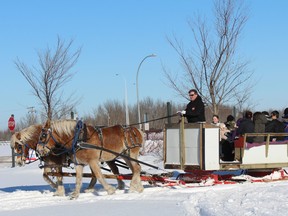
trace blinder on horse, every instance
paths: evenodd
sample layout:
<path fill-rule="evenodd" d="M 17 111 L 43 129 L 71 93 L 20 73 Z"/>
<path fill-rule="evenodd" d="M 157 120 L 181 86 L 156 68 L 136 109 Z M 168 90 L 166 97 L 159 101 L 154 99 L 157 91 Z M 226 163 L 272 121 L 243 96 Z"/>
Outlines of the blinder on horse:
<path fill-rule="evenodd" d="M 53 155 L 58 156 L 63 154 L 70 153 L 74 154 L 77 150 L 77 143 L 79 139 L 79 137 L 82 131 L 82 122 L 78 121 L 77 126 L 76 124 L 75 134 L 73 138 L 69 140 L 64 143 L 59 142 L 53 135 L 53 132 L 51 128 L 45 129 L 47 128 L 42 128 L 39 139 L 38 145 L 42 146 L 43 150 L 45 148 L 48 150 L 47 155 L 51 153 Z M 52 148 L 47 145 L 49 142 L 51 138 L 55 144 L 54 144 Z M 73 140 L 73 143 L 72 148 L 67 147 L 68 143 L 72 140 Z"/>

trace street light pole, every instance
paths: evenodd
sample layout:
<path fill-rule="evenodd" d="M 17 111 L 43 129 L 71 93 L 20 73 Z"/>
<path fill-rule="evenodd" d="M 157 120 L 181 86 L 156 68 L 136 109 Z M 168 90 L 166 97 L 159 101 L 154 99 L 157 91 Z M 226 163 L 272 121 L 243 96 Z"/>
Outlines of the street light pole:
<path fill-rule="evenodd" d="M 129 121 L 129 117 L 128 102 L 127 90 L 127 86 L 126 79 L 120 74 L 116 74 L 116 76 L 121 75 L 124 81 L 125 93 L 125 112 L 126 122 L 126 126 L 130 125 Z"/>
<path fill-rule="evenodd" d="M 141 117 L 140 110 L 139 97 L 138 82 L 138 77 L 140 68 L 142 64 L 147 58 L 152 57 L 156 57 L 156 55 L 155 54 L 151 54 L 143 58 L 138 67 L 136 77 L 136 86 L 137 100 L 138 116 L 138 123 L 141 123 Z M 139 127 L 140 130 L 142 130 L 142 124 L 140 124 Z"/>

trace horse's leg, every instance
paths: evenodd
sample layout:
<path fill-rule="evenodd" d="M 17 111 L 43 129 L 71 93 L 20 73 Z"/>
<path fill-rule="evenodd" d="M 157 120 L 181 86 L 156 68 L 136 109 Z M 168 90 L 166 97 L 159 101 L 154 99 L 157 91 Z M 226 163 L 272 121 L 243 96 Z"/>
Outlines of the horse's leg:
<path fill-rule="evenodd" d="M 99 165 L 97 161 L 93 160 L 95 161 L 90 161 L 90 164 L 89 164 L 94 173 L 96 177 L 102 185 L 109 195 L 112 194 L 114 194 L 116 189 L 107 183 L 102 173 Z"/>
<path fill-rule="evenodd" d="M 74 192 L 71 194 L 70 199 L 77 199 L 79 196 L 82 184 L 83 167 L 83 165 L 80 165 L 78 164 L 75 169 L 76 171 L 76 183 Z"/>
<path fill-rule="evenodd" d="M 119 170 L 115 162 L 115 160 L 111 161 L 108 161 L 106 162 L 107 164 L 110 168 L 114 175 L 119 175 Z M 125 186 L 125 184 L 122 179 L 117 178 L 117 180 L 118 184 L 117 189 L 122 190 L 124 190 Z"/>
<path fill-rule="evenodd" d="M 91 180 L 88 187 L 84 190 L 85 193 L 94 192 L 94 187 L 97 181 L 97 179 L 94 173 L 91 168 L 92 167 L 90 167 L 92 178 L 91 176 Z"/>
<path fill-rule="evenodd" d="M 144 189 L 142 184 L 141 181 L 140 175 L 141 171 L 141 167 L 137 162 L 129 160 L 130 159 L 124 158 L 123 158 L 128 166 L 129 166 L 132 171 L 133 174 L 132 177 L 130 184 L 130 188 L 129 191 L 131 192 L 135 191 L 140 193 L 143 192 Z M 130 155 L 131 158 L 137 159 L 137 157 L 133 157 Z"/>
<path fill-rule="evenodd" d="M 57 176 L 57 189 L 55 193 L 54 192 L 54 196 L 64 196 L 65 194 L 65 189 L 63 183 L 63 176 Z M 57 167 L 56 170 L 57 173 L 62 173 L 62 167 Z"/>
<path fill-rule="evenodd" d="M 43 174 L 43 178 L 53 189 L 57 189 L 57 184 L 56 184 L 48 177 L 47 173 L 50 172 L 51 172 L 51 168 L 48 167 L 44 167 Z"/>

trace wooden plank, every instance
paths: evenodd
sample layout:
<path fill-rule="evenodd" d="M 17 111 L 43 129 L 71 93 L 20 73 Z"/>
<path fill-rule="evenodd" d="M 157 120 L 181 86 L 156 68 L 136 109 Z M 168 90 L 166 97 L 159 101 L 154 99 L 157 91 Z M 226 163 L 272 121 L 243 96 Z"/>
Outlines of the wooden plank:
<path fill-rule="evenodd" d="M 158 182 L 166 182 L 168 181 L 168 177 L 157 175 L 140 175 L 141 181 Z M 110 179 L 129 180 L 133 179 L 132 178 L 132 174 L 122 174 L 118 175 L 108 174 L 103 174 L 104 177 Z M 76 177 L 76 173 L 66 172 L 60 172 L 62 173 L 56 172 L 49 172 L 46 174 L 50 176 L 63 177 Z M 83 177 L 91 178 L 94 177 L 91 173 L 83 173 Z"/>
<path fill-rule="evenodd" d="M 180 150 L 179 148 L 180 156 L 180 166 L 182 170 L 184 169 L 185 161 L 186 161 L 185 158 L 185 139 L 184 126 L 185 128 L 184 124 L 185 120 L 184 116 L 181 117 L 180 130 Z"/>

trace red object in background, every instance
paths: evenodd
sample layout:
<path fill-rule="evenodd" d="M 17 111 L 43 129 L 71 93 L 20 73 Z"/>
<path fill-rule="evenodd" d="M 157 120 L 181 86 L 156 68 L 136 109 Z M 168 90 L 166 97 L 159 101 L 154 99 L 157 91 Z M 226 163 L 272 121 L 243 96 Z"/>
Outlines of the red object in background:
<path fill-rule="evenodd" d="M 8 127 L 11 132 L 13 132 L 15 128 L 15 124 L 14 115 L 12 114 L 8 121 Z"/>

